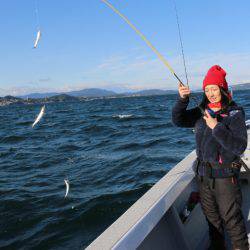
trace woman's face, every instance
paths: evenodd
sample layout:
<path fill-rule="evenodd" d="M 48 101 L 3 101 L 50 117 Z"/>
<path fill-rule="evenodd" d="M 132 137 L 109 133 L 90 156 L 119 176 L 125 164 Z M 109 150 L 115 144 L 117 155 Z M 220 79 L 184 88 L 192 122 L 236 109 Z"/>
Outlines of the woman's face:
<path fill-rule="evenodd" d="M 216 85 L 207 85 L 205 88 L 205 94 L 208 99 L 210 103 L 214 103 L 222 101 L 221 100 L 221 95 L 220 88 Z"/>

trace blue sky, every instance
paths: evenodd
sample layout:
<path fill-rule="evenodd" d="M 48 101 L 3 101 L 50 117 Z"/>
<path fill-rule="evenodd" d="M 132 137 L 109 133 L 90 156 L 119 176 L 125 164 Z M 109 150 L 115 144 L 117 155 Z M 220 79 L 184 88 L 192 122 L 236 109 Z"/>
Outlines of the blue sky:
<path fill-rule="evenodd" d="M 135 90 L 155 88 L 168 89 L 176 89 L 176 81 L 162 63 L 129 26 L 100 0 L 37 0 L 42 37 L 37 49 L 32 49 L 37 29 L 37 23 L 35 13 L 36 0 L 0 0 L 0 29 L 1 35 L 0 56 L 0 95 L 12 94 L 16 95 L 34 92 L 59 91 L 65 91 L 96 87 L 119 91 Z M 227 70 L 229 83 L 236 84 L 250 81 L 250 50 L 249 46 L 250 36 L 249 30 L 250 18 L 249 12 L 250 4 L 249 0 L 239 1 L 226 0 L 194 1 L 176 0 L 182 32 L 190 85 L 193 89 L 200 87 L 204 75 L 210 66 L 214 64 L 219 64 Z M 152 43 L 166 58 L 179 76 L 184 79 L 176 19 L 172 0 L 109 0 L 112 4 L 122 12 Z"/>

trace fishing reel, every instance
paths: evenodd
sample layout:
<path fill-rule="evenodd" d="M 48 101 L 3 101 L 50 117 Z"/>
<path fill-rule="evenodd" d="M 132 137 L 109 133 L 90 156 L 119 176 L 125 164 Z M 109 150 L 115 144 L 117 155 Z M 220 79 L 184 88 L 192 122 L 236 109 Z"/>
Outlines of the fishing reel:
<path fill-rule="evenodd" d="M 208 108 L 207 110 L 210 115 L 212 118 L 216 118 L 216 114 L 212 109 Z"/>

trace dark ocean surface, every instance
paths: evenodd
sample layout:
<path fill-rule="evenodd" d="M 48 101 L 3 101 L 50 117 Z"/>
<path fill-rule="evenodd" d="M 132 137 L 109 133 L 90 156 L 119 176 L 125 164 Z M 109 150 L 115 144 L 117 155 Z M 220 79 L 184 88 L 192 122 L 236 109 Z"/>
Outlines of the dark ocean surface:
<path fill-rule="evenodd" d="M 89 244 L 174 166 L 195 148 L 193 129 L 178 128 L 174 127 L 171 121 L 171 109 L 177 97 L 176 95 L 104 99 L 73 103 L 55 103 L 46 105 L 46 114 L 38 125 L 32 130 L 31 125 L 42 106 L 34 105 L 0 107 L 0 195 L 1 199 L 0 212 L 0 249 L 82 249 Z M 250 119 L 250 90 L 234 92 L 234 99 L 245 108 L 247 119 Z M 65 191 L 64 179 L 69 179 L 70 187 L 68 196 L 64 199 Z"/>

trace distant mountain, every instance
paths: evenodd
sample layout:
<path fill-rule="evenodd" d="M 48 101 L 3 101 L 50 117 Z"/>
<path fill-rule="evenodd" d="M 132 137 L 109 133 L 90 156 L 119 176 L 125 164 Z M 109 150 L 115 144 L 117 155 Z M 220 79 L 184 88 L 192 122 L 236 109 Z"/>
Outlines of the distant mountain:
<path fill-rule="evenodd" d="M 154 89 L 150 89 L 148 90 L 144 90 L 133 93 L 133 95 L 141 95 L 145 96 L 152 95 L 162 95 L 174 93 L 177 93 L 177 91 L 172 90 L 168 90 Z"/>
<path fill-rule="evenodd" d="M 59 95 L 54 96 L 47 98 L 46 97 L 46 101 L 51 102 L 62 102 L 71 101 L 69 102 L 75 101 L 79 101 L 79 98 L 65 94 L 61 94 Z"/>
<path fill-rule="evenodd" d="M 117 93 L 103 89 L 93 88 L 88 88 L 90 89 L 85 89 L 77 91 L 64 92 L 60 93 L 53 92 L 47 93 L 32 93 L 27 95 L 19 96 L 20 97 L 25 99 L 28 98 L 47 98 L 52 97 L 58 95 L 64 94 L 77 97 L 99 97 L 116 95 Z"/>
<path fill-rule="evenodd" d="M 22 101 L 22 99 L 20 98 L 8 95 L 8 96 L 3 97 L 3 99 L 5 99 L 7 101 L 11 101 L 15 102 Z"/>
<path fill-rule="evenodd" d="M 139 91 L 135 92 L 117 93 L 116 92 L 103 89 L 95 88 L 88 88 L 90 89 L 85 89 L 77 91 L 74 91 L 59 93 L 54 92 L 50 93 L 33 93 L 19 97 L 24 99 L 31 98 L 37 99 L 44 98 L 49 98 L 55 96 L 62 95 L 66 95 L 76 97 L 87 97 L 85 98 L 92 97 L 98 97 L 119 96 L 138 96 L 161 95 L 175 93 L 178 91 L 168 90 L 152 89 Z"/>
<path fill-rule="evenodd" d="M 13 104 L 23 104 L 23 99 L 11 96 L 7 96 L 3 97 L 0 97 L 0 106 L 3 106 Z"/>
<path fill-rule="evenodd" d="M 43 98 L 47 98 L 63 94 L 75 97 L 104 97 L 113 96 L 111 97 L 118 96 L 143 96 L 156 95 L 160 95 L 173 94 L 179 92 L 176 90 L 171 90 L 151 89 L 134 92 L 116 93 L 116 92 L 103 89 L 95 88 L 89 88 L 81 90 L 77 91 L 73 91 L 60 93 L 55 92 L 45 93 L 32 93 L 27 95 L 21 96 L 18 97 L 21 98 L 25 98 L 23 99 L 31 98 L 38 99 Z M 234 89 L 232 90 L 237 90 L 250 89 L 250 83 L 243 83 L 245 84 L 232 85 L 230 86 Z M 200 89 L 198 89 L 193 92 L 198 92 L 203 91 Z"/>
<path fill-rule="evenodd" d="M 11 96 L 0 97 L 0 106 L 10 105 L 15 104 L 42 104 L 58 102 L 75 102 L 79 101 L 83 99 L 84 101 L 84 98 L 77 97 L 71 96 L 64 94 L 59 94 L 61 95 L 56 95 L 51 97 L 39 98 L 28 98 L 22 99 L 24 98 L 19 98 Z"/>
<path fill-rule="evenodd" d="M 67 92 L 66 94 L 77 97 L 95 97 L 112 96 L 117 94 L 117 93 L 113 91 L 109 91 L 104 89 L 92 88 L 88 88 L 90 89 L 83 89 L 83 90 Z"/>
<path fill-rule="evenodd" d="M 19 96 L 21 98 L 25 99 L 29 98 L 33 98 L 37 99 L 42 98 L 50 97 L 61 94 L 61 93 L 52 92 L 50 93 L 32 93 L 27 95 Z"/>
<path fill-rule="evenodd" d="M 91 89 L 86 89 L 78 91 L 73 91 L 65 93 L 35 93 L 27 95 L 20 97 L 16 97 L 10 96 L 0 97 L 0 106 L 10 105 L 15 104 L 43 104 L 57 102 L 73 102 L 80 101 L 88 99 L 97 98 L 119 98 L 133 96 L 143 96 L 160 95 L 164 95 L 168 94 L 177 93 L 177 91 L 156 89 L 144 90 L 136 92 L 120 93 L 119 94 L 113 91 L 103 90 L 105 89 L 89 88 Z"/>
<path fill-rule="evenodd" d="M 10 96 L 0 97 L 0 106 L 10 105 L 15 104 L 43 104 L 57 102 L 74 102 L 88 100 L 95 98 L 120 98 L 125 97 L 142 96 L 163 95 L 172 94 L 176 94 L 179 92 L 176 90 L 168 90 L 152 89 L 139 91 L 135 92 L 119 93 L 119 94 L 113 91 L 103 90 L 105 89 L 89 88 L 91 89 L 86 89 L 78 91 L 73 91 L 66 93 L 35 93 L 20 97 L 16 97 Z M 246 83 L 245 84 L 241 84 L 230 86 L 235 90 L 241 90 L 250 89 L 250 83 Z M 195 90 L 194 93 L 198 92 L 203 90 Z"/>
<path fill-rule="evenodd" d="M 250 83 L 245 83 L 243 84 L 231 85 L 232 89 L 235 90 L 239 90 L 250 89 Z"/>

